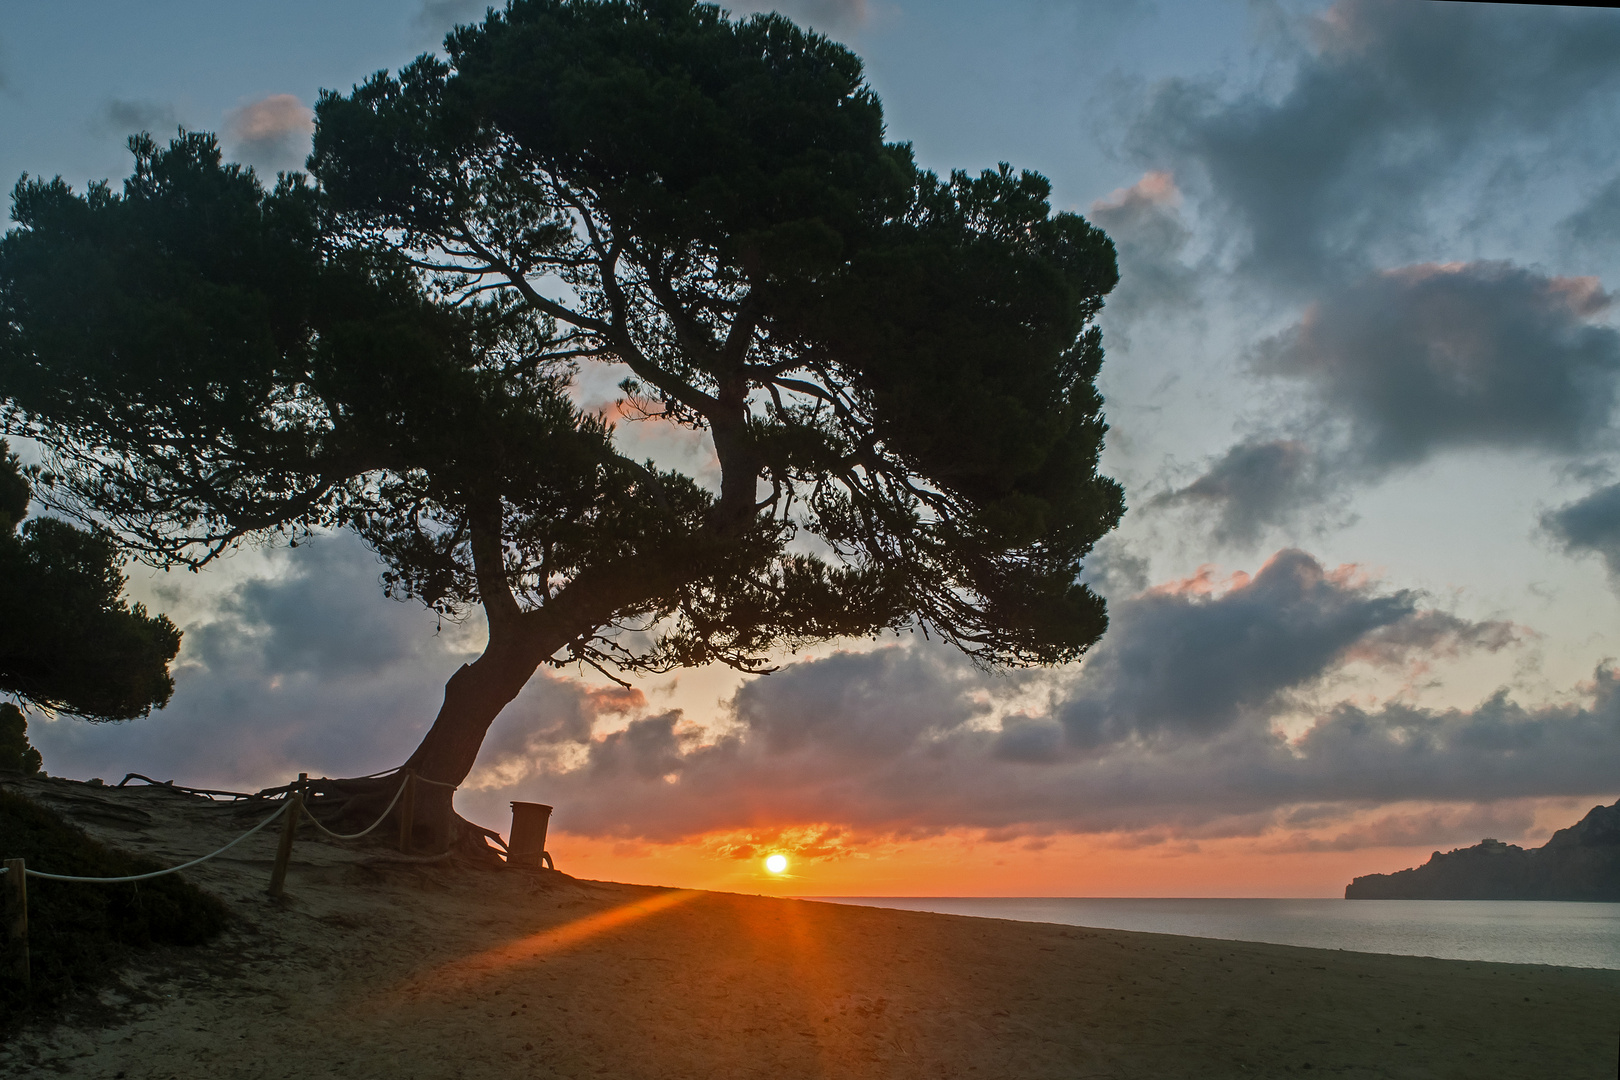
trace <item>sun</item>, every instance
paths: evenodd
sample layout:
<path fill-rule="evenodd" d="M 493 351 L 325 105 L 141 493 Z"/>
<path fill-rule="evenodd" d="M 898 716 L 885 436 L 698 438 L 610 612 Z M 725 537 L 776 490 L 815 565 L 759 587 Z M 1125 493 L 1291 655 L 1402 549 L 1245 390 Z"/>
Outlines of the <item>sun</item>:
<path fill-rule="evenodd" d="M 786 871 L 788 864 L 788 860 L 786 856 L 780 853 L 776 853 L 769 856 L 765 859 L 765 867 L 770 873 L 780 875 Z"/>

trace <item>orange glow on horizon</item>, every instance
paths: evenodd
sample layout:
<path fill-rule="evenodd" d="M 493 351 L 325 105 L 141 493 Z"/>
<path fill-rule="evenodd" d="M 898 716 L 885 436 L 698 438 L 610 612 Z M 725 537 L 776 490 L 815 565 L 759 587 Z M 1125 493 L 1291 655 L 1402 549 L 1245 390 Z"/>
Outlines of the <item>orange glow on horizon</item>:
<path fill-rule="evenodd" d="M 1305 830 L 1276 828 L 1251 836 L 1012 835 L 1000 840 L 966 828 L 915 840 L 856 836 L 845 829 L 835 841 L 816 841 L 835 831 L 828 826 L 787 826 L 748 833 L 715 833 L 679 843 L 656 844 L 555 833 L 547 845 L 563 871 L 581 878 L 777 896 L 1287 897 L 1339 897 L 1354 876 L 1396 871 L 1425 863 L 1433 850 L 1478 843 L 1479 836 L 1355 843 L 1349 832 L 1392 813 L 1422 819 L 1429 810 L 1444 811 L 1444 803 L 1375 807 Z M 1590 798 L 1528 799 L 1523 807 L 1537 822 L 1530 833 L 1511 841 L 1532 848 L 1591 808 Z M 765 858 L 777 853 L 790 860 L 784 873 L 771 873 Z"/>

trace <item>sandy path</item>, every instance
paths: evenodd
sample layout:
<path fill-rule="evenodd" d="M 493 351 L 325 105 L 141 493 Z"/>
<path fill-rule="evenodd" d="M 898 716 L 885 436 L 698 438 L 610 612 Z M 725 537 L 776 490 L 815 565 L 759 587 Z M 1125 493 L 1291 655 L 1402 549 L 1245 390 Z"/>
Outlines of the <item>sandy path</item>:
<path fill-rule="evenodd" d="M 899 1077 L 1136 1078 L 1258 1076 L 1569 1078 L 1615 1076 L 1620 972 L 1389 957 L 577 881 L 559 875 L 388 864 L 389 853 L 300 841 L 284 904 L 262 895 L 274 838 L 253 838 L 240 859 L 210 862 L 194 878 L 229 901 L 241 923 L 213 946 L 148 954 L 97 1007 L 55 1025 L 35 1025 L 0 1051 L 0 1075 L 148 1078 Z M 51 780 L 34 785 L 104 838 L 163 857 L 188 855 L 241 831 L 230 808 L 159 791 L 105 793 Z"/>

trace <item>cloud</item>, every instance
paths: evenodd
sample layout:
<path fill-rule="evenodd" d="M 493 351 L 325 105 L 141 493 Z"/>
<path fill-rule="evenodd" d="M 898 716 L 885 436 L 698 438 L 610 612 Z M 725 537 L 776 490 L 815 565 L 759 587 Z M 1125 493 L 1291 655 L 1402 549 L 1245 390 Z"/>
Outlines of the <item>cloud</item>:
<path fill-rule="evenodd" d="M 718 719 L 701 724 L 631 688 L 600 687 L 541 671 L 493 728 L 461 802 L 486 816 L 505 798 L 536 798 L 557 806 L 556 828 L 626 840 L 671 841 L 703 836 L 792 835 L 806 857 L 852 852 L 873 836 L 925 836 L 968 827 L 1001 837 L 1113 832 L 1120 843 L 1152 843 L 1167 837 L 1275 834 L 1279 842 L 1376 843 L 1367 809 L 1420 798 L 1461 803 L 1606 792 L 1620 741 L 1620 676 L 1603 669 L 1564 704 L 1527 708 L 1500 692 L 1473 710 L 1427 710 L 1405 702 L 1309 703 L 1351 664 L 1404 671 L 1449 655 L 1507 647 L 1515 633 L 1502 622 L 1472 622 L 1426 606 L 1415 592 L 1386 589 L 1350 568 L 1327 569 L 1301 551 L 1281 551 L 1253 575 L 1201 573 L 1115 600 L 1111 630 L 1078 671 L 986 675 L 953 650 L 926 642 L 831 654 L 743 684 Z M 254 788 L 305 771 L 338 775 L 369 772 L 404 759 L 433 718 L 447 677 L 477 649 L 471 635 L 379 595 L 375 556 L 344 534 L 272 558 L 273 574 L 236 582 L 187 625 L 173 704 L 145 720 L 113 726 L 42 718 L 30 727 L 52 773 L 117 777 L 130 770 L 210 786 Z M 1308 730 L 1291 740 L 1278 723 L 1304 711 Z"/>
<path fill-rule="evenodd" d="M 1620 177 L 1616 177 L 1597 190 L 1583 206 L 1560 223 L 1559 227 L 1567 242 L 1574 247 L 1599 251 L 1610 250 L 1620 239 Z"/>
<path fill-rule="evenodd" d="M 1278 730 L 1278 718 L 1304 707 L 1305 693 L 1355 663 L 1404 667 L 1471 650 L 1504 648 L 1515 635 L 1504 623 L 1472 622 L 1423 606 L 1416 593 L 1384 590 L 1349 567 L 1329 571 L 1303 552 L 1285 550 L 1254 575 L 1218 579 L 1211 570 L 1114 604 L 1111 630 L 1075 676 L 988 677 L 946 648 L 919 644 L 837 653 L 746 683 L 731 702 L 732 725 L 709 731 L 666 711 L 591 740 L 572 763 L 539 771 L 528 788 L 558 806 L 556 825 L 571 832 L 656 842 L 797 828 L 842 836 L 828 851 L 846 851 L 863 836 L 924 836 L 967 827 L 1003 837 L 1119 832 L 1141 837 L 1299 832 L 1301 807 L 1316 807 L 1317 834 L 1359 806 L 1431 798 L 1465 802 L 1606 790 L 1613 778 L 1597 759 L 1620 748 L 1620 692 L 1604 671 L 1585 692 L 1592 703 L 1524 710 L 1499 694 L 1475 711 L 1431 711 L 1404 704 L 1326 706 L 1305 734 L 1292 741 Z"/>
<path fill-rule="evenodd" d="M 254 668 L 281 678 L 339 679 L 371 676 L 416 653 L 421 643 L 419 621 L 379 619 L 379 604 L 356 603 L 357 594 L 381 595 L 378 560 L 350 544 L 328 540 L 303 545 L 288 563 L 288 572 L 277 578 L 250 579 L 237 584 L 217 605 L 215 617 L 187 629 L 187 661 L 214 670 Z"/>
<path fill-rule="evenodd" d="M 1441 613 L 1420 610 L 1418 595 L 1409 591 L 1379 592 L 1350 566 L 1329 571 L 1308 554 L 1296 549 L 1278 552 L 1252 577 L 1236 574 L 1223 590 L 1208 567 L 1193 578 L 1160 586 L 1114 607 L 1110 631 L 1085 663 L 1081 680 L 1051 718 L 1064 729 L 1058 755 L 1131 741 L 1149 744 L 1208 739 L 1247 720 L 1275 715 L 1289 692 L 1303 689 L 1352 658 L 1389 665 L 1455 645 L 1458 640 L 1498 649 L 1505 644 L 1499 624 L 1470 624 Z"/>
<path fill-rule="evenodd" d="M 1579 500 L 1543 515 L 1541 525 L 1572 553 L 1593 552 L 1602 557 L 1611 576 L 1620 581 L 1620 483 L 1599 489 Z"/>
<path fill-rule="evenodd" d="M 1453 843 L 1472 844 L 1484 837 L 1517 839 L 1534 827 L 1534 814 L 1528 806 L 1510 802 L 1505 804 L 1430 807 L 1414 811 L 1385 814 L 1373 819 L 1353 822 L 1350 826 L 1331 835 L 1317 835 L 1301 830 L 1272 845 L 1270 850 L 1280 853 L 1337 851 L 1350 851 L 1379 847 L 1413 847 Z"/>
<path fill-rule="evenodd" d="M 173 668 L 177 690 L 169 706 L 141 720 L 115 725 L 93 725 L 67 718 L 30 725 L 52 773 L 83 776 L 134 771 L 204 786 L 255 787 L 280 782 L 300 771 L 355 776 L 399 763 L 410 752 L 436 714 L 446 679 L 474 653 L 462 628 L 439 624 L 421 607 L 387 601 L 378 585 L 379 563 L 353 536 L 344 534 L 313 540 L 272 559 L 273 575 L 239 580 L 208 606 L 204 614 L 183 624 L 182 650 Z"/>
<path fill-rule="evenodd" d="M 269 172 L 299 169 L 308 153 L 314 126 L 313 111 L 294 94 L 273 94 L 226 113 L 226 135 L 235 155 L 245 163 Z"/>
<path fill-rule="evenodd" d="M 490 3 L 486 0 L 424 0 L 412 21 L 417 28 L 439 37 L 455 26 L 480 22 L 491 7 L 498 9 L 503 5 Z"/>
<path fill-rule="evenodd" d="M 1596 278 L 1553 277 L 1500 261 L 1415 265 L 1373 273 L 1341 287 L 1328 288 L 1293 327 L 1259 344 L 1253 372 L 1303 391 L 1303 408 L 1290 436 L 1250 435 L 1211 462 L 1196 481 L 1152 499 L 1151 507 L 1194 507 L 1212 517 L 1214 540 L 1251 546 L 1270 528 L 1342 498 L 1348 486 L 1372 482 L 1446 452 L 1481 449 L 1537 452 L 1570 458 L 1612 448 L 1620 353 L 1620 331 L 1592 320 L 1613 303 Z"/>
<path fill-rule="evenodd" d="M 832 35 L 853 30 L 867 23 L 872 13 L 868 0 L 781 0 L 780 3 L 745 3 L 727 7 L 741 17 L 754 12 L 777 10 L 802 26 Z M 414 28 L 431 36 L 435 42 L 454 26 L 481 22 L 490 8 L 500 10 L 503 5 L 485 0 L 424 0 L 411 20 Z"/>
<path fill-rule="evenodd" d="M 1179 214 L 1182 197 L 1171 173 L 1160 170 L 1147 172 L 1134 184 L 1093 202 L 1088 215 L 1091 221 L 1106 231 L 1115 243 L 1121 270 L 1121 284 L 1110 297 L 1107 305 L 1112 318 L 1130 321 L 1146 312 L 1170 309 L 1185 312 L 1198 307 L 1198 272 L 1182 259 L 1192 233 Z"/>
<path fill-rule="evenodd" d="M 1136 148 L 1156 169 L 1174 164 L 1179 175 L 1197 175 L 1205 183 L 1210 208 L 1228 216 L 1248 240 L 1239 260 L 1244 270 L 1288 290 L 1355 275 L 1407 248 L 1436 202 L 1451 197 L 1468 177 L 1492 177 L 1509 161 L 1533 166 L 1537 148 L 1562 135 L 1612 141 L 1616 130 L 1615 89 L 1620 86 L 1620 24 L 1607 13 L 1510 5 L 1413 4 L 1398 0 L 1342 0 L 1307 22 L 1309 40 L 1301 43 L 1291 80 L 1277 93 L 1266 87 L 1228 96 L 1217 83 L 1172 78 L 1159 86 L 1136 122 Z"/>
<path fill-rule="evenodd" d="M 853 30 L 867 23 L 871 15 L 871 7 L 866 0 L 783 0 L 773 3 L 767 2 L 745 3 L 732 8 L 740 16 L 756 12 L 777 11 L 804 27 L 825 35 L 835 35 Z"/>
<path fill-rule="evenodd" d="M 1203 252 L 1195 267 L 1206 279 L 1252 289 L 1251 308 L 1310 302 L 1298 324 L 1259 347 L 1252 370 L 1270 383 L 1265 418 L 1205 465 L 1201 476 L 1153 499 L 1152 506 L 1194 510 L 1207 519 L 1215 541 L 1252 549 L 1271 528 L 1342 511 L 1355 489 L 1448 451 L 1488 449 L 1576 457 L 1610 449 L 1620 334 L 1592 320 L 1610 300 L 1594 278 L 1563 278 L 1500 261 L 1428 262 L 1461 242 L 1476 250 L 1486 222 L 1497 240 L 1513 229 L 1558 229 L 1569 246 L 1600 247 L 1609 230 L 1620 236 L 1620 180 L 1611 180 L 1560 225 L 1526 215 L 1525 207 L 1557 207 L 1551 192 L 1586 181 L 1584 169 L 1613 167 L 1598 151 L 1573 162 L 1566 148 L 1612 146 L 1620 131 L 1620 21 L 1607 12 L 1512 5 L 1413 4 L 1398 0 L 1339 0 L 1320 12 L 1277 24 L 1276 61 L 1252 84 L 1237 87 L 1216 79 L 1170 78 L 1153 87 L 1132 120 L 1131 146 L 1153 177 L 1169 176 L 1189 206 L 1129 188 L 1095 208 L 1117 219 L 1124 264 L 1133 228 L 1141 231 L 1140 274 L 1175 305 L 1175 290 L 1154 281 L 1162 266 L 1175 284 L 1192 244 Z M 1184 211 L 1200 230 L 1191 241 L 1169 228 Z"/>
<path fill-rule="evenodd" d="M 1553 278 L 1500 261 L 1417 265 L 1374 273 L 1313 303 L 1297 326 L 1263 344 L 1255 370 L 1303 385 L 1325 420 L 1348 423 L 1351 463 L 1377 472 L 1422 461 L 1445 449 L 1536 449 L 1565 454 L 1586 452 L 1608 437 L 1616 396 L 1615 376 L 1620 367 L 1620 331 L 1588 321 L 1612 303 L 1595 278 Z"/>
<path fill-rule="evenodd" d="M 869 17 L 868 0 L 785 0 L 778 9 L 808 27 L 824 33 L 850 29 L 865 23 Z"/>
<path fill-rule="evenodd" d="M 1122 598 L 1146 589 L 1149 584 L 1150 560 L 1132 549 L 1118 532 L 1112 532 L 1101 539 L 1086 558 L 1080 580 L 1098 594 L 1107 599 Z"/>
<path fill-rule="evenodd" d="M 171 104 L 142 100 L 127 100 L 114 98 L 104 103 L 94 123 L 94 127 L 98 130 L 124 136 L 145 132 L 157 134 L 171 132 L 181 125 L 177 113 Z"/>
<path fill-rule="evenodd" d="M 1212 463 L 1200 477 L 1188 485 L 1152 498 L 1150 507 L 1189 507 L 1209 513 L 1215 519 L 1210 536 L 1219 543 L 1246 546 L 1255 545 L 1268 528 L 1290 522 L 1306 509 L 1322 503 L 1336 487 L 1318 449 L 1301 439 L 1266 439 L 1254 437 L 1234 445 Z"/>
<path fill-rule="evenodd" d="M 591 762 L 596 753 L 596 771 L 613 771 L 600 761 L 615 752 L 618 744 L 609 737 L 586 752 L 599 723 L 606 718 L 631 716 L 633 728 L 647 708 L 647 697 L 637 688 L 595 687 L 541 670 L 536 673 L 493 725 L 482 747 L 474 770 L 462 788 L 467 791 L 492 791 L 506 789 L 537 773 L 568 768 Z M 646 739 L 639 735 L 634 740 L 639 746 Z"/>

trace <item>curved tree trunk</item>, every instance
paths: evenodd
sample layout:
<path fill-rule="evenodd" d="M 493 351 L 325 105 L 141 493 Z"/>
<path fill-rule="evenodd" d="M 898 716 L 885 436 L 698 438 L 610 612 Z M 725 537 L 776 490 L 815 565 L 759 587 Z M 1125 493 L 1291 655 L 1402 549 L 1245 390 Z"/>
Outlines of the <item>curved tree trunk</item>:
<path fill-rule="evenodd" d="M 542 662 L 554 652 L 557 645 L 511 626 L 491 621 L 491 639 L 482 657 L 458 669 L 446 683 L 443 702 L 432 726 L 402 767 L 413 770 L 420 779 L 415 797 L 418 843 L 430 850 L 440 850 L 458 838 L 445 832 L 456 823 L 451 804 L 454 792 L 471 771 L 485 737 L 496 716 L 519 694 Z M 472 844 L 483 844 L 480 836 Z"/>
<path fill-rule="evenodd" d="M 592 634 L 619 609 L 650 593 L 655 568 L 607 567 L 571 583 L 543 608 L 522 611 L 505 578 L 497 506 L 471 515 L 471 548 L 490 636 L 483 655 L 458 669 L 446 683 L 443 702 L 432 726 L 401 768 L 413 770 L 420 781 L 415 788 L 413 847 L 422 852 L 439 852 L 452 848 L 469 855 L 488 854 L 487 831 L 458 817 L 452 808 L 454 791 L 469 775 L 492 722 L 532 678 L 539 666 L 571 641 Z M 377 814 L 398 789 L 397 773 L 377 780 L 336 782 L 330 790 L 352 797 L 341 812 Z"/>

